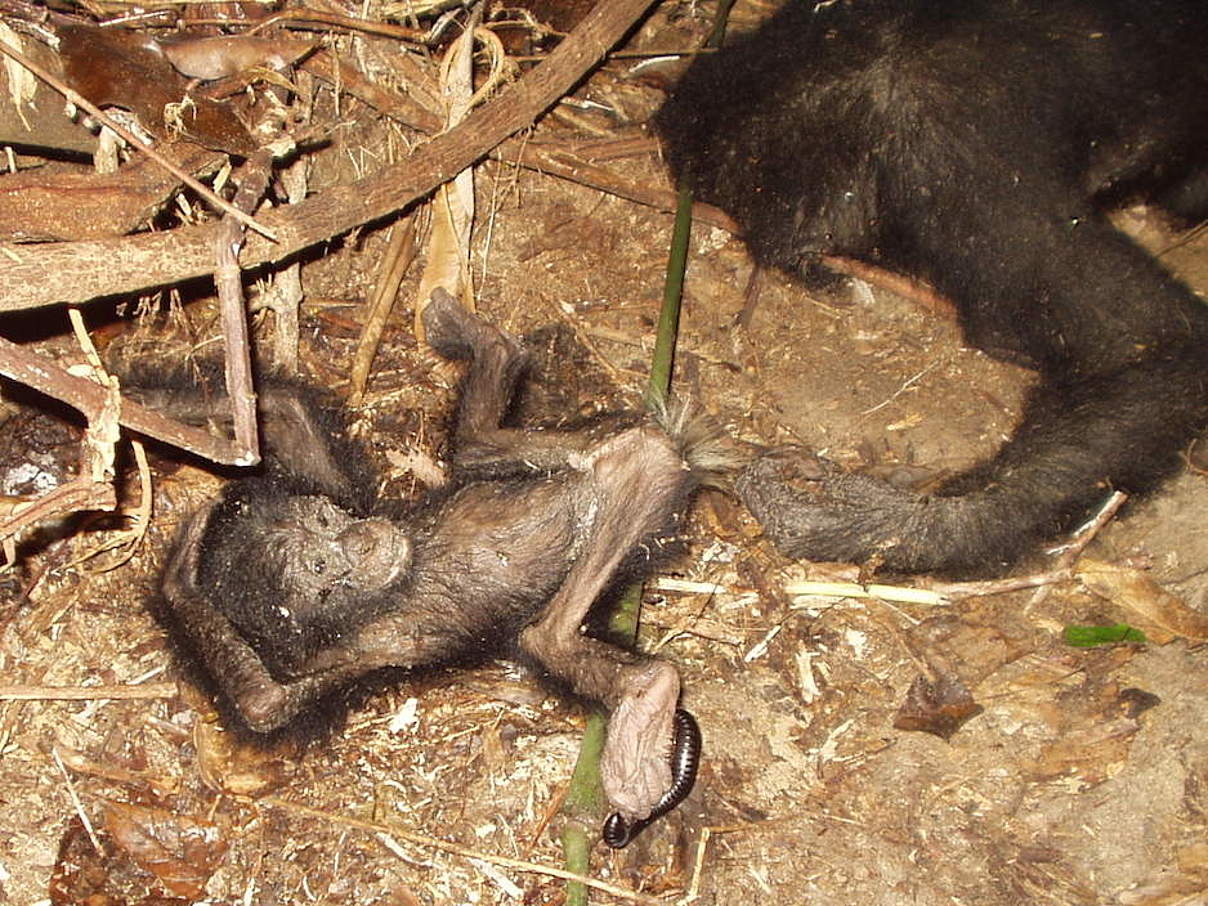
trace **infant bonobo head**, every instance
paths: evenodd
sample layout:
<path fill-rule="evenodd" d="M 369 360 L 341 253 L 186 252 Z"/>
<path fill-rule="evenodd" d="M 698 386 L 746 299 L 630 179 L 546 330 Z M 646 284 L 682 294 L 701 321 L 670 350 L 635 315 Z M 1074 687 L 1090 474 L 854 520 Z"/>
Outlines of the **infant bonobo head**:
<path fill-rule="evenodd" d="M 251 481 L 232 486 L 210 515 L 197 568 L 201 586 L 208 589 L 214 604 L 254 647 L 274 674 L 296 674 L 317 651 L 390 607 L 407 581 L 413 545 L 405 529 L 385 519 L 355 515 L 321 494 L 283 494 L 278 484 Z"/>

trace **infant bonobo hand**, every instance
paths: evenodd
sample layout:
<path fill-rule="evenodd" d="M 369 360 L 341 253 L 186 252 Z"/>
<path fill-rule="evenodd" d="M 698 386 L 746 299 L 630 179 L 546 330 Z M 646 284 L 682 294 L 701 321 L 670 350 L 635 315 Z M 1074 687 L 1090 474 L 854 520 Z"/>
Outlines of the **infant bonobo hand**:
<path fill-rule="evenodd" d="M 603 829 L 603 840 L 613 848 L 623 848 L 647 825 L 675 808 L 691 792 L 700 758 L 701 738 L 695 720 L 687 711 L 674 709 L 679 693 L 678 673 L 669 665 L 655 660 L 632 666 L 626 685 L 631 691 L 615 708 L 610 719 L 607 738 L 601 761 L 601 775 L 606 796 L 617 809 L 607 820 Z"/>

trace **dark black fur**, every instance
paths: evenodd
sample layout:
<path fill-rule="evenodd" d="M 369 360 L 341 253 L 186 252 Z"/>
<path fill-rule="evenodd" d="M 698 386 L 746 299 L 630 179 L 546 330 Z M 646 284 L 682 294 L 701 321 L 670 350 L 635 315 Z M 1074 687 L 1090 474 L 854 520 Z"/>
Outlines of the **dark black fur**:
<path fill-rule="evenodd" d="M 1016 433 L 994 458 L 949 482 L 935 497 L 918 497 L 830 468 L 792 487 L 793 464 L 780 456 L 758 461 L 739 486 L 748 504 L 787 553 L 821 559 L 877 559 L 895 570 L 996 570 L 1065 528 L 1115 489 L 1146 492 L 1177 468 L 1179 451 L 1208 424 L 1208 311 L 1200 300 L 1104 218 L 1104 207 L 1137 198 L 1151 198 L 1185 216 L 1202 217 L 1208 209 L 1208 8 L 1199 0 L 846 0 L 817 5 L 792 0 L 758 32 L 692 65 L 656 121 L 673 168 L 690 180 L 699 199 L 718 204 L 737 218 L 758 261 L 808 277 L 822 254 L 853 257 L 924 278 L 955 302 L 968 341 L 995 355 L 1029 364 L 1042 374 Z"/>

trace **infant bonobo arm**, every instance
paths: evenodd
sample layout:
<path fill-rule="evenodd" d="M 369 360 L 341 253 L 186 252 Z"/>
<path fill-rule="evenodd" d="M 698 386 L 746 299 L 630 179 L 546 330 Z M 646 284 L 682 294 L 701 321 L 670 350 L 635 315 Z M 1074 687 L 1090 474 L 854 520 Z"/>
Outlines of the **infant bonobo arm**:
<path fill-rule="evenodd" d="M 364 670 L 353 663 L 339 664 L 332 655 L 326 659 L 331 665 L 312 674 L 282 683 L 273 678 L 258 655 L 242 637 L 224 614 L 215 609 L 197 589 L 197 565 L 199 550 L 211 511 L 207 507 L 191 517 L 171 554 L 162 582 L 163 595 L 172 614 L 187 636 L 190 645 L 249 728 L 256 732 L 269 732 L 285 725 L 314 700 Z"/>
<path fill-rule="evenodd" d="M 495 462 L 524 462 L 536 468 L 557 469 L 567 466 L 569 457 L 584 452 L 599 440 L 598 434 L 588 429 L 577 431 L 551 431 L 525 430 L 500 427 L 520 378 L 528 365 L 528 358 L 520 341 L 471 313 L 445 290 L 438 287 L 433 292 L 423 317 L 428 343 L 445 359 L 470 361 L 462 386 L 462 393 L 455 430 L 455 466 L 486 466 Z"/>
<path fill-rule="evenodd" d="M 339 426 L 324 423 L 317 395 L 314 390 L 290 381 L 272 377 L 262 382 L 257 401 L 264 456 L 290 475 L 308 482 L 317 491 L 342 499 L 358 490 L 354 485 L 358 466 L 347 462 L 349 451 L 333 449 L 333 435 L 339 432 Z M 213 368 L 202 368 L 203 380 L 194 381 L 179 373 L 166 375 L 140 370 L 124 379 L 123 388 L 132 398 L 187 424 L 202 426 L 213 425 L 215 430 L 230 432 L 231 426 L 229 398 Z"/>
<path fill-rule="evenodd" d="M 281 461 L 290 474 L 303 477 L 312 482 L 318 490 L 337 498 L 342 498 L 357 490 L 357 476 L 349 474 L 349 469 L 357 469 L 358 465 L 339 455 L 333 447 L 333 426 L 320 424 L 315 404 L 294 386 L 269 384 L 260 393 L 259 404 L 267 453 Z"/>
<path fill-rule="evenodd" d="M 675 735 L 673 724 L 680 687 L 678 673 L 670 663 L 621 649 L 581 634 L 580 629 L 589 608 L 613 578 L 624 557 L 670 521 L 676 507 L 683 504 L 689 474 L 667 435 L 654 428 L 633 428 L 594 448 L 578 466 L 589 475 L 594 498 L 582 551 L 560 588 L 542 611 L 539 619 L 520 634 L 521 648 L 580 695 L 602 702 L 612 711 L 601 766 L 604 789 L 609 800 L 626 822 L 647 817 L 672 785 L 671 750 Z"/>

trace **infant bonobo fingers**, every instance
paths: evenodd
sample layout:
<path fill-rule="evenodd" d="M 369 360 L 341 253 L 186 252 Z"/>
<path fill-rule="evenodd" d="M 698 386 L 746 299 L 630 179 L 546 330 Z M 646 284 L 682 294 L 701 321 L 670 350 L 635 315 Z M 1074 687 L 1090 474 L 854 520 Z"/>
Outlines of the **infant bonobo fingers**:
<path fill-rule="evenodd" d="M 235 705 L 244 721 L 254 733 L 269 733 L 283 726 L 292 715 L 287 706 L 287 694 L 284 688 L 278 684 L 266 680 L 244 689 L 237 690 L 233 696 Z"/>
<path fill-rule="evenodd" d="M 615 849 L 624 848 L 649 824 L 667 814 L 683 802 L 694 786 L 702 750 L 702 739 L 699 727 L 691 713 L 683 709 L 676 709 L 674 717 L 674 739 L 670 763 L 672 779 L 671 785 L 645 818 L 629 821 L 619 812 L 613 812 L 603 824 L 602 837 L 607 845 Z"/>

